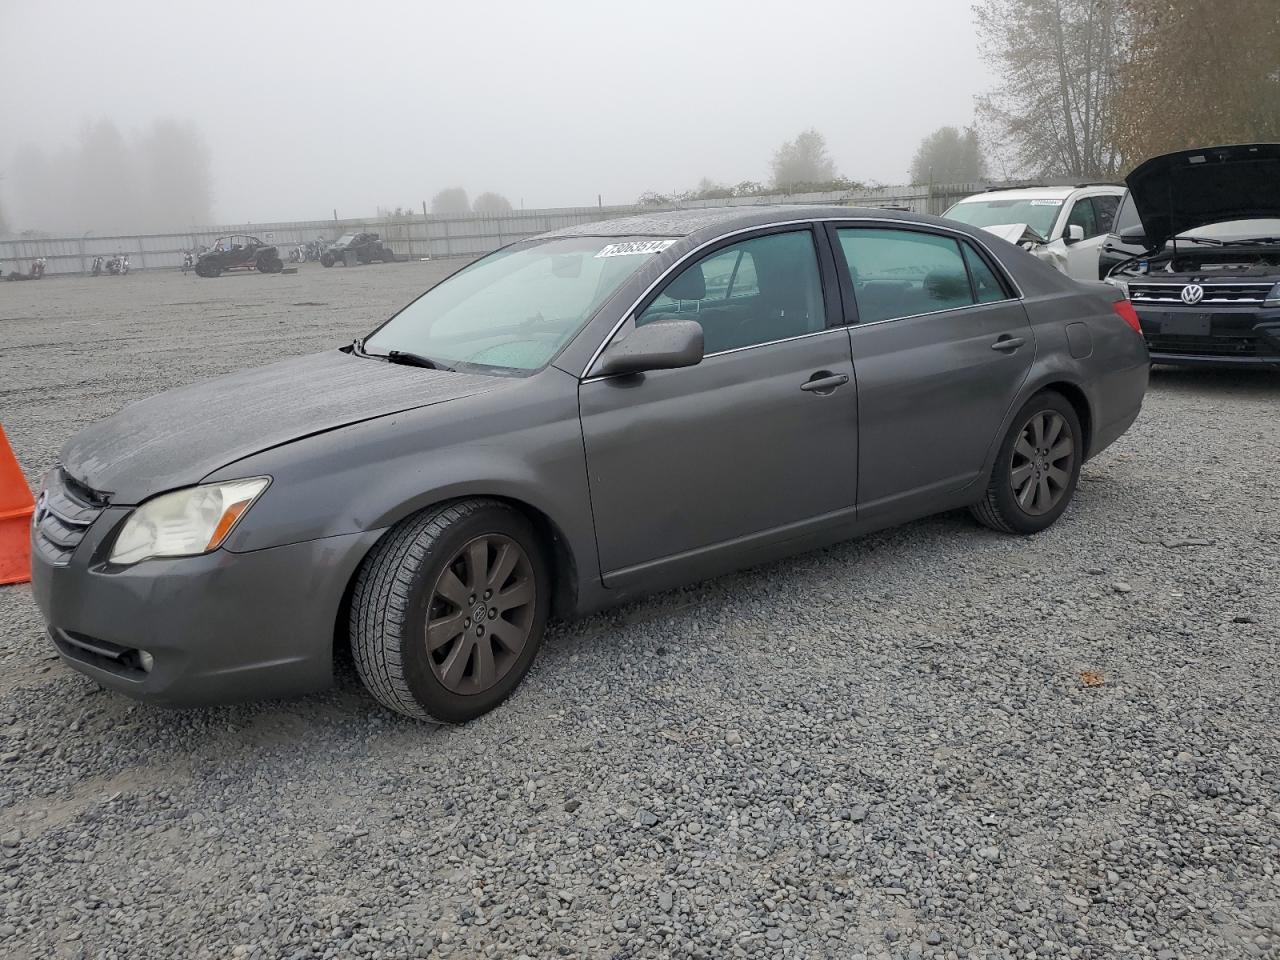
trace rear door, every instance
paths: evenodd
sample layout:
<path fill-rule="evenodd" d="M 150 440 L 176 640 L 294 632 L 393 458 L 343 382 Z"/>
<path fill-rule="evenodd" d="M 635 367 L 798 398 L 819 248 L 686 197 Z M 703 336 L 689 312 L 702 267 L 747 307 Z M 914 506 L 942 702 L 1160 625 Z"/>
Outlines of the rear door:
<path fill-rule="evenodd" d="M 789 226 L 724 243 L 675 275 L 621 332 L 629 326 L 673 318 L 697 320 L 703 327 L 706 354 L 698 366 L 626 376 L 586 378 L 579 388 L 580 407 L 602 575 L 611 586 L 622 586 L 668 565 L 697 564 L 718 550 L 740 557 L 749 555 L 752 541 L 793 535 L 792 527 L 819 518 L 853 517 L 857 466 L 857 400 L 847 333 L 840 325 L 834 263 L 812 228 Z"/>
<path fill-rule="evenodd" d="M 845 296 L 859 402 L 859 521 L 900 513 L 908 516 L 928 509 L 928 501 L 965 487 L 977 480 L 1006 414 L 1027 375 L 1036 349 L 1033 333 L 1015 288 L 986 251 L 960 235 L 915 225 L 835 224 L 829 226 Z"/>

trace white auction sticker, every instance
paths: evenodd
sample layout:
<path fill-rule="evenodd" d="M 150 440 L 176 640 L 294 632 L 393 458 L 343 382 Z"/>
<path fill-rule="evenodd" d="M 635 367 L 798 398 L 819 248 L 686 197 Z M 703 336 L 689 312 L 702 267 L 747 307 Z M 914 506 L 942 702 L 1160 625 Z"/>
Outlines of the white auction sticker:
<path fill-rule="evenodd" d="M 1056 207 L 1062 205 L 1063 201 L 1054 199 L 1032 199 L 1029 205 L 1036 206 L 1052 206 Z"/>
<path fill-rule="evenodd" d="M 668 239 L 661 239 L 621 242 L 608 245 L 595 255 L 596 258 L 637 255 L 650 255 L 661 251 L 677 242 L 673 237 Z"/>

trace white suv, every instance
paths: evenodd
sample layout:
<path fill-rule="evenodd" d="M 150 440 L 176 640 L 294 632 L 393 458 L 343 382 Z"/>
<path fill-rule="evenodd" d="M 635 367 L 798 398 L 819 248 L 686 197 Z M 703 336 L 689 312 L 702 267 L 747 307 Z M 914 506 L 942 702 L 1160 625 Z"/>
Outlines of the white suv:
<path fill-rule="evenodd" d="M 1124 186 L 1109 184 L 1082 184 L 1077 186 L 1040 186 L 997 189 L 966 198 L 951 207 L 943 216 L 969 225 L 981 227 L 994 234 L 1019 245 L 1077 280 L 1099 280 L 1099 251 L 1110 231 L 1125 190 Z"/>

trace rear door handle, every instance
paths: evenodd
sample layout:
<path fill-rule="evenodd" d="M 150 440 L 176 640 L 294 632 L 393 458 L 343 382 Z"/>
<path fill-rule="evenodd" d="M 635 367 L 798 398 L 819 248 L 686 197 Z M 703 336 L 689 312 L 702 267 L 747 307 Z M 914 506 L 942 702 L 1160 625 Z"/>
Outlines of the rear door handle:
<path fill-rule="evenodd" d="M 1024 338 L 1003 335 L 996 340 L 992 345 L 991 349 L 1002 351 L 1011 352 L 1022 346 L 1025 342 Z"/>
<path fill-rule="evenodd" d="M 849 382 L 849 376 L 844 374 L 834 375 L 822 370 L 800 386 L 802 391 L 813 392 L 822 395 L 829 394 L 839 387 Z"/>

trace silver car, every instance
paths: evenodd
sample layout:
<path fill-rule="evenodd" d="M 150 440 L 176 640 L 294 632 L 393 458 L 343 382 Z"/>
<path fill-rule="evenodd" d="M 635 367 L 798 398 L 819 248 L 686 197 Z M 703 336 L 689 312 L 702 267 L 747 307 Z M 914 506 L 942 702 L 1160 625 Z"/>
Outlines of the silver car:
<path fill-rule="evenodd" d="M 1079 284 L 1023 251 L 978 229 L 914 214 L 826 207 L 756 207 L 668 213 L 590 224 L 519 242 L 465 267 L 355 343 L 172 391 L 135 404 L 69 440 L 42 490 L 33 527 L 33 585 L 53 643 L 69 665 L 132 697 L 183 705 L 302 693 L 331 684 L 335 652 L 349 645 L 361 678 L 381 704 L 412 717 L 464 722 L 498 705 L 528 671 L 550 616 L 570 616 L 941 511 L 967 507 L 982 524 L 1015 535 L 1044 530 L 1068 508 L 1082 463 L 1122 435 L 1140 412 L 1149 362 L 1132 308 L 1115 287 Z"/>

